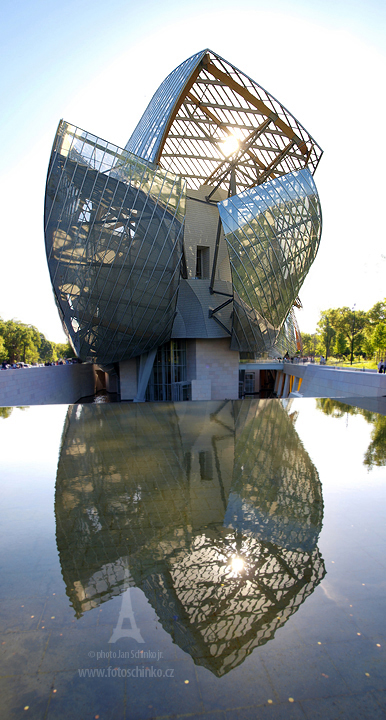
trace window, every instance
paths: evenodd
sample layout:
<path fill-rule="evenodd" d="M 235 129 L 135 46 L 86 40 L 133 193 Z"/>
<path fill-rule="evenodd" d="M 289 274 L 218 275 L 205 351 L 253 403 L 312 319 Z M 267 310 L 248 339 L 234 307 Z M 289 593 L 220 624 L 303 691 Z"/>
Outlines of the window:
<path fill-rule="evenodd" d="M 210 248 L 202 246 L 197 246 L 196 267 L 196 279 L 209 279 L 209 268 Z"/>
<path fill-rule="evenodd" d="M 146 401 L 170 401 L 187 400 L 189 393 L 187 386 L 186 375 L 186 340 L 173 340 L 159 347 L 155 358 L 146 393 Z"/>

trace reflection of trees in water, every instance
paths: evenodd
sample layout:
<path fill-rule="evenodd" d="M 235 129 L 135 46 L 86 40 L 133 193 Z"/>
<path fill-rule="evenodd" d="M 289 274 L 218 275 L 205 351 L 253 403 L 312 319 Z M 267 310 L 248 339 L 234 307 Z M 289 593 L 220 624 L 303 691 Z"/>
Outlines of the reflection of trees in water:
<path fill-rule="evenodd" d="M 4 419 L 7 419 L 12 413 L 14 409 L 14 407 L 10 407 L 2 406 L 4 407 L 0 407 L 0 417 Z M 29 408 L 29 406 L 16 406 L 18 410 L 22 410 L 23 411 Z"/>
<path fill-rule="evenodd" d="M 279 400 L 258 400 L 249 402 L 110 405 L 73 407 L 68 410 L 57 474 L 56 500 L 57 540 L 66 587 L 77 616 L 126 589 L 127 568 L 132 582 L 144 591 L 164 627 L 177 644 L 217 675 L 222 675 L 243 661 L 253 648 L 267 641 L 314 589 L 326 572 L 316 544 L 321 527 L 323 507 L 319 477 L 294 428 L 292 420 Z"/>
<path fill-rule="evenodd" d="M 0 417 L 2 417 L 4 419 L 8 418 L 11 414 L 13 409 L 13 407 L 0 407 Z"/>
<path fill-rule="evenodd" d="M 322 410 L 325 414 L 339 419 L 345 415 L 362 415 L 368 423 L 372 425 L 371 436 L 371 441 L 367 450 L 364 456 L 364 464 L 370 469 L 374 466 L 382 466 L 386 465 L 386 416 L 380 414 L 329 398 L 318 398 L 316 401 L 318 409 Z"/>
<path fill-rule="evenodd" d="M 386 416 L 377 415 L 373 422 L 373 428 L 371 432 L 371 441 L 367 450 L 364 456 L 364 464 L 370 468 L 374 466 L 382 466 L 386 465 Z"/>

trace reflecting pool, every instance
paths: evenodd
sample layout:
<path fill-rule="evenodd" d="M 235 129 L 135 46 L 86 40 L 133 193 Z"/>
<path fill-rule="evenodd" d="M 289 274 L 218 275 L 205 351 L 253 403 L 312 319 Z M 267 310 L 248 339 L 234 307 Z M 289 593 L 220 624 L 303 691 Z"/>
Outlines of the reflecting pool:
<path fill-rule="evenodd" d="M 0 409 L 1 524 L 0 665 L 2 718 L 197 718 L 219 720 L 262 718 L 386 718 L 385 525 L 386 475 L 386 416 L 358 408 L 350 401 L 297 399 L 182 403 L 104 404 Z"/>

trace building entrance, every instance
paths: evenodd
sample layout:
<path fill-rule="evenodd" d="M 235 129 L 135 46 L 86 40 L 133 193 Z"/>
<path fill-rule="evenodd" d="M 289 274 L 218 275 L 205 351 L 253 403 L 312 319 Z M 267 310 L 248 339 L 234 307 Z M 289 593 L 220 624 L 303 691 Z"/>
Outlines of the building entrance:
<path fill-rule="evenodd" d="M 172 402 L 186 400 L 190 400 L 190 384 L 187 380 L 186 359 L 186 340 L 172 340 L 158 348 L 153 367 L 146 392 L 146 401 L 170 401 Z"/>

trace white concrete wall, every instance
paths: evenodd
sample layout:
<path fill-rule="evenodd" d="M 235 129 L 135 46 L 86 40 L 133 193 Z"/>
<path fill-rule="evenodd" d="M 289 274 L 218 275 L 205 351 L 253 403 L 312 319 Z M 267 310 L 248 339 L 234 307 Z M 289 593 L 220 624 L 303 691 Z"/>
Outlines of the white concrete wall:
<path fill-rule="evenodd" d="M 303 378 L 298 392 L 305 397 L 329 397 L 333 398 L 364 397 L 373 397 L 378 398 L 386 396 L 386 375 L 380 374 L 376 372 L 344 369 L 335 369 L 331 367 L 311 364 L 304 365 L 298 364 L 284 363 L 284 374 L 293 376 L 297 378 Z M 299 383 L 295 382 L 292 390 L 297 391 Z"/>
<path fill-rule="evenodd" d="M 375 371 L 367 371 L 343 369 L 336 369 L 332 367 L 315 364 L 279 363 L 273 361 L 269 363 L 240 363 L 240 369 L 249 370 L 263 369 L 268 367 L 277 372 L 275 390 L 279 397 L 288 395 L 289 384 L 288 377 L 293 375 L 294 379 L 291 396 L 345 398 L 354 397 L 373 398 L 381 398 L 386 397 L 386 375 L 380 374 Z M 298 380 L 302 380 L 300 388 Z"/>
<path fill-rule="evenodd" d="M 299 391 L 303 396 L 308 397 L 381 397 L 386 395 L 386 375 L 364 371 L 338 370 L 322 366 L 308 365 L 306 368 L 306 372 Z"/>
<path fill-rule="evenodd" d="M 120 388 L 121 400 L 132 400 L 136 397 L 137 391 L 137 358 L 133 358 L 129 360 L 120 362 L 119 366 Z"/>
<path fill-rule="evenodd" d="M 31 368 L 25 369 L 16 369 L 0 370 L 0 405 L 5 406 L 53 404 L 69 404 L 78 402 L 82 398 L 94 394 L 96 385 L 95 368 L 90 364 L 74 364 Z"/>
<path fill-rule="evenodd" d="M 192 386 L 192 400 L 201 399 L 223 400 L 224 399 L 238 399 L 239 369 L 239 353 L 235 351 L 230 351 L 230 338 L 220 338 L 216 339 L 196 339 L 196 375 L 195 392 L 201 396 L 193 396 L 193 383 Z M 210 381 L 211 391 L 211 397 L 202 397 L 201 391 L 199 391 L 200 383 L 203 384 L 202 391 L 207 393 L 208 381 Z M 188 378 L 189 381 L 194 378 Z"/>

